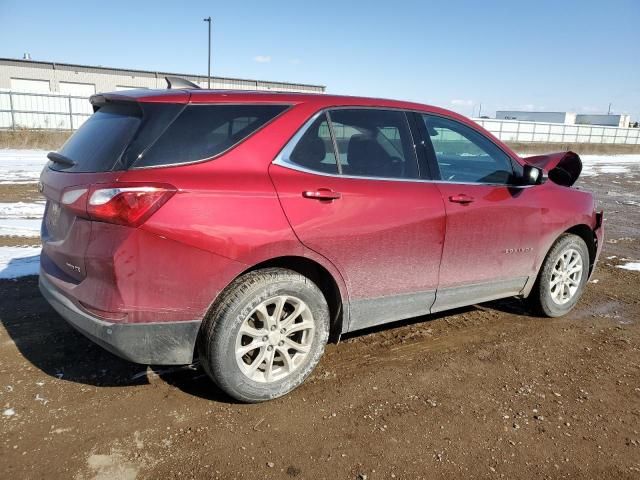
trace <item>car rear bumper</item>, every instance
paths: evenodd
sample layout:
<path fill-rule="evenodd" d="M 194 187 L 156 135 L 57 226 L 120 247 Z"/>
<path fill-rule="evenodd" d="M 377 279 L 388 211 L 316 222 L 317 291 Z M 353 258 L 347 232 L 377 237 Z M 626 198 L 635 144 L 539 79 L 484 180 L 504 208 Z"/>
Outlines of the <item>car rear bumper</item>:
<path fill-rule="evenodd" d="M 59 314 L 72 326 L 91 340 L 117 356 L 136 363 L 163 365 L 176 365 L 192 363 L 196 339 L 201 322 L 200 320 L 190 321 L 147 323 L 117 323 L 107 322 L 89 314 L 81 309 L 46 278 L 46 274 L 40 273 L 39 288 L 44 297 Z"/>

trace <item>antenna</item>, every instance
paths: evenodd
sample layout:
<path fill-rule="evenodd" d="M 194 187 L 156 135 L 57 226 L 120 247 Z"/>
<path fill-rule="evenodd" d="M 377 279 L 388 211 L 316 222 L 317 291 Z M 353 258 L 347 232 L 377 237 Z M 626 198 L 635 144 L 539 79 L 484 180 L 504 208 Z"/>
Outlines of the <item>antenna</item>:
<path fill-rule="evenodd" d="M 166 79 L 168 89 L 177 89 L 181 88 L 188 89 L 200 89 L 200 87 L 196 84 L 180 77 L 172 76 L 165 76 L 165 81 Z"/>

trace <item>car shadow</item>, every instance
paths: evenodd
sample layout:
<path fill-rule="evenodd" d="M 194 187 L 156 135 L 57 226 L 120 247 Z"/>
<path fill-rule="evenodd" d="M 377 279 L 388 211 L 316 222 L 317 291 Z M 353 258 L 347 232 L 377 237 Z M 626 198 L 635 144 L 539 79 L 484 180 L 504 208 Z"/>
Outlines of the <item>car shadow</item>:
<path fill-rule="evenodd" d="M 484 307 L 505 313 L 527 317 L 538 318 L 541 316 L 533 312 L 524 299 L 513 297 L 496 300 L 482 304 Z"/>
<path fill-rule="evenodd" d="M 412 318 L 406 319 L 371 327 L 341 335 L 341 340 L 359 337 L 395 328 L 398 328 L 432 321 L 478 310 L 485 309 L 494 310 L 509 314 L 530 317 L 539 317 L 531 312 L 525 302 L 521 299 L 513 297 L 497 300 L 475 305 L 467 306 Z"/>
<path fill-rule="evenodd" d="M 33 365 L 48 375 L 62 380 L 100 387 L 130 387 L 148 384 L 158 378 L 170 385 L 188 394 L 208 400 L 224 403 L 238 403 L 217 387 L 198 364 L 183 366 L 151 366 L 135 364 L 113 355 L 91 341 L 75 330 L 47 303 L 38 290 L 38 280 L 35 275 L 13 280 L 0 280 L 0 322 L 23 357 Z M 479 307 L 472 306 L 399 321 L 374 327 L 343 335 L 343 340 L 391 329 L 439 319 L 475 310 Z M 505 299 L 483 304 L 484 307 L 518 315 L 531 316 L 522 301 L 515 299 Z"/>
<path fill-rule="evenodd" d="M 349 332 L 341 335 L 341 340 L 346 340 L 397 328 L 431 322 L 439 319 L 477 310 L 477 308 L 473 306 L 469 306 L 446 311 L 409 318 L 366 328 L 352 332 Z"/>
<path fill-rule="evenodd" d="M 38 290 L 38 279 L 35 275 L 12 280 L 0 280 L 0 322 L 22 356 L 34 366 L 46 374 L 61 380 L 100 387 L 132 387 L 151 383 L 157 377 L 188 394 L 216 402 L 235 403 L 233 399 L 220 390 L 210 379 L 198 364 L 187 366 L 150 366 L 131 363 L 108 352 L 75 330 L 47 303 Z M 10 365 L 6 358 L 2 360 L 5 365 Z"/>

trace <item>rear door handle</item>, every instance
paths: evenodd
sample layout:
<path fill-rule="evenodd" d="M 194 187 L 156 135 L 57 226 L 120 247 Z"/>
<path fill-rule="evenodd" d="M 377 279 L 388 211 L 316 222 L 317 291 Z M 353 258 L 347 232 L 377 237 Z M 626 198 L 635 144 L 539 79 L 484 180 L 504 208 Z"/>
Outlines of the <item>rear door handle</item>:
<path fill-rule="evenodd" d="M 457 194 L 459 195 L 454 195 L 449 197 L 449 201 L 455 203 L 459 203 L 465 205 L 473 202 L 474 198 L 465 194 Z"/>
<path fill-rule="evenodd" d="M 333 191 L 334 190 L 324 188 L 320 188 L 312 191 L 303 191 L 301 195 L 305 198 L 320 200 L 326 200 L 330 201 L 340 199 L 341 197 L 341 193 Z"/>

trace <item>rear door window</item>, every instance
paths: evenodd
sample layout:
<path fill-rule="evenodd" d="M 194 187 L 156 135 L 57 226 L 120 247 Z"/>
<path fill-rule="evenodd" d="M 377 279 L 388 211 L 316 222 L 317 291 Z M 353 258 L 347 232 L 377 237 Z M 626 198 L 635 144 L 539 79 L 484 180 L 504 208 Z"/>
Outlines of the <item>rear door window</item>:
<path fill-rule="evenodd" d="M 412 179 L 419 178 L 418 167 L 413 141 L 405 113 L 400 111 L 371 109 L 340 109 L 330 111 L 330 118 L 337 146 L 342 174 L 355 176 Z"/>
<path fill-rule="evenodd" d="M 307 169 L 325 173 L 329 173 L 334 174 L 338 173 L 336 159 L 328 122 L 326 114 L 322 113 L 308 128 L 290 153 L 289 157 L 289 161 Z"/>
<path fill-rule="evenodd" d="M 120 169 L 119 160 L 140 126 L 142 114 L 140 108 L 135 104 L 114 104 L 103 106 L 84 123 L 69 139 L 58 152 L 74 162 L 73 166 L 53 162 L 49 162 L 50 168 L 67 172 L 103 172 Z"/>
<path fill-rule="evenodd" d="M 287 105 L 188 105 L 154 143 L 137 157 L 132 167 L 143 167 L 179 164 L 211 158 L 231 148 L 246 138 L 285 110 Z"/>

